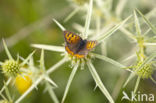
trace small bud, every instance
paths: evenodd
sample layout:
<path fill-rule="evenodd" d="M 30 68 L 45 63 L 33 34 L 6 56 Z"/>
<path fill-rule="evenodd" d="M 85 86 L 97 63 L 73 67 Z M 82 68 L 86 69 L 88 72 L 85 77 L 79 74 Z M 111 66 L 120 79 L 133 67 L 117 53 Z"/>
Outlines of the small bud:
<path fill-rule="evenodd" d="M 152 63 L 145 64 L 143 67 L 138 70 L 137 69 L 141 66 L 143 62 L 138 62 L 136 66 L 136 68 L 137 72 L 136 72 L 138 76 L 140 76 L 142 78 L 148 78 L 152 75 L 153 71 L 152 67 Z"/>
<path fill-rule="evenodd" d="M 15 76 L 13 77 L 17 76 L 18 72 L 19 74 L 19 69 L 20 67 L 18 62 L 14 60 L 6 60 L 2 65 L 2 71 L 8 76 Z"/>

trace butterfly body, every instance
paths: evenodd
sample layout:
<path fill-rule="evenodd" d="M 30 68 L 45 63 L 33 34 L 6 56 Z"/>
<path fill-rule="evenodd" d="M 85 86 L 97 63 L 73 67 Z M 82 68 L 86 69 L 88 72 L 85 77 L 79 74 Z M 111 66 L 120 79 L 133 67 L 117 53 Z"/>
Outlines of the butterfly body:
<path fill-rule="evenodd" d="M 75 53 L 77 53 L 83 49 L 83 47 L 84 49 L 87 42 L 87 40 L 81 40 L 78 45 Z"/>
<path fill-rule="evenodd" d="M 82 58 L 86 56 L 91 49 L 95 47 L 97 42 L 95 41 L 90 41 L 84 40 L 79 36 L 76 34 L 72 32 L 66 31 L 64 31 L 64 38 L 66 43 L 65 46 L 66 51 L 73 56 L 76 56 L 78 58 Z"/>

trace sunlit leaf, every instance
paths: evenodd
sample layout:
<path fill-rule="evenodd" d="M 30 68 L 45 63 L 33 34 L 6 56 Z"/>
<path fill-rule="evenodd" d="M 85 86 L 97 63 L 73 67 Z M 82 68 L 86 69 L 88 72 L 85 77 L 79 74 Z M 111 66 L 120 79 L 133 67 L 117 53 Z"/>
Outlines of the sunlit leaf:
<path fill-rule="evenodd" d="M 11 77 L 10 77 L 2 88 L 1 87 L 0 93 L 1 95 L 4 90 L 5 88 L 5 84 L 7 87 L 10 83 L 12 79 Z"/>
<path fill-rule="evenodd" d="M 65 58 L 62 59 L 54 65 L 48 69 L 46 73 L 49 74 L 53 72 L 60 66 L 69 60 L 66 59 L 68 58 L 63 57 Z"/>
<path fill-rule="evenodd" d="M 124 89 L 128 83 L 135 77 L 135 73 L 131 73 L 126 81 L 123 86 Z"/>
<path fill-rule="evenodd" d="M 123 27 L 121 27 L 120 30 L 121 32 L 122 30 L 123 34 L 127 35 L 128 37 L 136 42 L 136 37 L 129 31 Z"/>
<path fill-rule="evenodd" d="M 82 37 L 87 38 L 88 36 L 88 32 L 91 20 L 92 11 L 93 5 L 93 0 L 90 0 L 89 6 L 86 19 L 85 23 L 85 27 L 83 35 L 85 35 Z"/>
<path fill-rule="evenodd" d="M 40 59 L 40 69 L 45 70 L 44 59 L 44 50 L 42 48 Z"/>
<path fill-rule="evenodd" d="M 126 7 L 126 2 L 129 0 L 119 0 L 119 1 L 116 7 L 116 12 L 115 12 L 118 17 L 120 17 L 122 13 L 122 10 L 123 12 L 125 5 Z"/>
<path fill-rule="evenodd" d="M 78 62 L 74 67 L 71 73 L 66 86 L 63 96 L 62 101 L 62 103 L 64 103 L 65 100 L 69 90 L 70 86 L 75 75 L 79 65 Z"/>
<path fill-rule="evenodd" d="M 135 23 L 136 31 L 138 36 L 141 36 L 141 30 L 139 21 L 136 13 L 134 9 L 134 15 Z"/>
<path fill-rule="evenodd" d="M 109 101 L 110 103 L 114 103 L 114 100 L 113 99 L 104 85 L 101 80 L 98 74 L 97 73 L 95 68 L 91 62 L 87 62 L 88 67 L 95 81 L 97 86 L 99 87 L 102 92 L 106 97 Z"/>
<path fill-rule="evenodd" d="M 144 45 L 149 46 L 156 46 L 156 43 L 153 43 L 145 42 Z"/>
<path fill-rule="evenodd" d="M 134 90 L 134 92 L 135 94 L 137 90 L 140 82 L 140 78 L 141 79 L 138 75 L 137 79 Z"/>
<path fill-rule="evenodd" d="M 33 55 L 35 52 L 34 50 L 30 55 L 29 53 L 29 55 L 20 65 L 20 66 L 24 66 Z"/>
<path fill-rule="evenodd" d="M 75 9 L 64 19 L 64 22 L 66 22 L 72 18 L 80 9 L 79 7 Z"/>
<path fill-rule="evenodd" d="M 156 35 L 156 27 L 154 27 L 152 23 L 141 13 L 138 9 L 136 9 L 139 14 L 141 15 L 145 22 L 152 30 Z"/>
<path fill-rule="evenodd" d="M 97 58 L 103 60 L 112 64 L 120 68 L 125 68 L 127 67 L 118 62 L 112 59 L 105 56 L 93 53 L 92 54 Z"/>
<path fill-rule="evenodd" d="M 12 57 L 10 52 L 9 51 L 5 42 L 3 38 L 2 42 L 3 41 L 4 48 L 6 53 L 8 57 L 8 58 L 13 60 L 13 57 Z"/>
<path fill-rule="evenodd" d="M 153 82 L 154 83 L 156 84 L 156 80 L 153 80 L 155 79 L 151 76 L 150 78 Z"/>
<path fill-rule="evenodd" d="M 6 83 L 4 81 L 4 86 L 6 95 L 8 98 L 11 103 L 13 101 L 11 97 L 11 95 L 8 88 Z"/>
<path fill-rule="evenodd" d="M 63 28 L 63 24 L 62 26 L 57 20 L 53 19 L 53 20 L 63 32 L 64 31 L 66 30 L 64 26 Z"/>
<path fill-rule="evenodd" d="M 44 77 L 46 81 L 47 81 L 52 85 L 55 87 L 58 87 L 56 83 L 50 78 L 47 76 Z"/>
<path fill-rule="evenodd" d="M 49 45 L 37 44 L 33 44 L 30 46 L 37 48 L 47 50 L 59 52 L 65 52 L 65 50 L 63 46 L 55 46 Z"/>
<path fill-rule="evenodd" d="M 130 15 L 129 17 L 128 17 L 120 23 L 115 26 L 104 34 L 100 36 L 96 39 L 99 43 L 103 41 L 103 40 L 108 38 L 109 37 L 115 32 L 128 21 L 131 17 Z"/>
<path fill-rule="evenodd" d="M 50 96 L 54 102 L 55 103 L 59 103 L 59 101 L 55 93 L 54 92 L 53 87 L 48 83 L 46 83 L 46 87 L 48 92 L 50 95 Z"/>
<path fill-rule="evenodd" d="M 4 62 L 0 62 L 0 65 L 4 64 L 2 63 Z"/>

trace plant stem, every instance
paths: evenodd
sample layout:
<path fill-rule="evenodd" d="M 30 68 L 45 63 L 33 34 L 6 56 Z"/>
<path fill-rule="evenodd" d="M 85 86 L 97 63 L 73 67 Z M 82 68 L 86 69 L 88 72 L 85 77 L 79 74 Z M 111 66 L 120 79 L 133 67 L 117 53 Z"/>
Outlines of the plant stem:
<path fill-rule="evenodd" d="M 9 85 L 10 81 L 11 83 L 12 78 L 9 78 L 6 83 L 6 86 Z M 4 85 L 0 91 L 0 94 L 2 94 L 3 90 L 4 92 L 5 87 Z"/>
<path fill-rule="evenodd" d="M 100 89 L 102 92 L 106 97 L 109 101 L 110 103 L 114 103 L 114 100 L 113 99 L 105 87 L 100 78 L 95 69 L 95 68 L 91 62 L 89 61 L 87 64 L 90 71 L 92 75 L 94 80 L 95 80 L 96 84 Z"/>
<path fill-rule="evenodd" d="M 77 70 L 78 70 L 78 65 L 77 63 L 74 67 L 74 68 L 71 73 L 68 81 L 66 86 L 62 100 L 62 102 L 60 103 L 64 103 L 66 97 L 68 92 L 73 79 L 75 75 Z"/>
<path fill-rule="evenodd" d="M 47 74 L 49 74 L 55 71 L 56 69 L 67 61 L 66 57 L 63 58 L 63 59 L 53 66 L 49 69 L 47 70 Z"/>
<path fill-rule="evenodd" d="M 136 84 L 134 90 L 134 94 L 135 94 L 138 88 L 140 81 L 140 77 L 138 76 Z"/>

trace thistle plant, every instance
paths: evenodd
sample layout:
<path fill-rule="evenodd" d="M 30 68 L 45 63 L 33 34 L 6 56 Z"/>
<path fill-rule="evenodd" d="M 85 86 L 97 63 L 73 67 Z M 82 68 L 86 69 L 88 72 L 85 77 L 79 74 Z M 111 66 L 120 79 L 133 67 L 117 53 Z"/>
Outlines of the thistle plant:
<path fill-rule="evenodd" d="M 0 103 L 13 103 L 13 100 L 10 93 L 6 83 L 4 81 L 4 88 L 6 96 L 6 97 L 2 94 L 0 94 L 0 95 L 2 98 L 2 100 L 0 100 Z"/>
<path fill-rule="evenodd" d="M 65 51 L 64 47 L 59 46 L 55 46 L 39 44 L 33 44 L 32 46 L 36 48 L 39 48 L 52 51 L 62 52 L 66 61 L 71 61 L 71 66 L 72 64 L 73 69 L 69 77 L 69 79 L 67 83 L 65 91 L 62 99 L 62 103 L 64 102 L 70 87 L 72 81 L 77 71 L 79 66 L 82 68 L 83 68 L 86 63 L 96 83 L 96 86 L 99 87 L 102 92 L 106 97 L 109 101 L 109 102 L 114 103 L 114 101 L 109 93 L 105 87 L 96 71 L 96 70 L 93 64 L 92 63 L 92 58 L 96 57 L 100 59 L 105 60 L 112 63 L 112 62 L 119 66 L 120 64 L 114 61 L 113 60 L 99 54 L 92 53 L 88 53 L 88 55 L 83 58 L 78 58 L 69 54 Z M 114 27 L 104 34 L 103 35 L 99 35 L 96 39 L 96 40 L 98 43 L 99 44 L 104 40 L 109 37 L 125 23 L 131 16 L 130 16 L 120 23 Z M 90 0 L 89 8 L 87 16 L 85 23 L 85 28 L 84 32 L 80 35 L 83 39 L 88 39 L 88 34 L 91 18 L 92 9 L 93 5 L 93 0 Z M 57 20 L 53 19 L 54 22 L 59 26 L 62 31 L 64 31 L 66 30 Z M 105 59 L 106 58 L 108 59 Z"/>
<path fill-rule="evenodd" d="M 48 91 L 55 103 L 58 103 L 58 100 L 56 96 L 55 95 L 54 91 L 52 89 L 57 87 L 57 86 L 53 81 L 51 78 L 49 78 L 48 74 L 54 70 L 54 69 L 58 67 L 58 65 L 53 66 L 52 68 L 47 71 L 45 71 L 44 60 L 44 51 L 42 50 L 40 62 L 40 66 L 39 67 L 35 67 L 32 57 L 32 56 L 34 52 L 30 55 L 28 57 L 25 61 L 24 59 L 23 65 L 27 64 L 28 66 L 28 68 L 21 71 L 22 72 L 21 74 L 17 74 L 15 79 L 15 84 L 20 93 L 22 94 L 20 98 L 15 101 L 14 101 L 10 99 L 9 101 L 16 102 L 14 103 L 19 103 L 25 96 L 31 92 L 33 88 L 37 88 L 37 86 L 44 78 L 46 86 L 45 90 L 47 91 L 48 89 Z M 2 93 L 4 89 L 8 87 L 5 87 L 10 84 L 11 79 L 9 79 L 5 84 L 1 90 L 0 94 L 4 97 Z M 7 48 L 6 46 L 7 53 L 9 53 L 10 54 Z M 9 103 L 11 102 L 6 102 Z M 61 62 L 63 62 L 62 60 Z M 29 67 L 29 71 L 28 69 Z"/>
<path fill-rule="evenodd" d="M 71 5 L 74 9 L 64 20 L 64 22 L 66 22 L 70 20 L 74 15 L 80 11 L 88 10 L 86 9 L 90 6 L 86 4 L 90 3 L 89 2 L 89 0 L 69 0 L 69 1 Z"/>
<path fill-rule="evenodd" d="M 47 72 L 46 69 L 44 65 L 44 50 L 42 50 L 41 54 L 40 63 L 39 67 L 36 67 L 34 64 L 34 62 L 32 58 L 31 58 L 29 63 L 28 65 L 31 70 L 32 74 L 31 74 L 33 79 L 32 80 L 32 84 L 18 99 L 14 102 L 17 103 L 18 103 L 23 99 L 35 88 L 37 88 L 37 85 L 42 82 L 44 81 L 42 80 L 46 81 L 44 83 L 46 86 L 45 91 L 48 91 L 50 95 L 55 103 L 59 103 L 59 102 L 53 90 L 53 88 L 56 88 L 57 86 L 55 82 L 49 77 L 49 74 L 55 70 L 57 68 L 64 62 L 66 61 L 64 59 L 57 64 L 53 66 L 49 69 L 48 70 Z"/>
<path fill-rule="evenodd" d="M 3 39 L 3 44 L 6 52 L 8 56 L 9 60 L 7 60 L 3 63 L 1 63 L 3 73 L 8 76 L 13 77 L 11 76 L 15 76 L 19 73 L 20 73 L 19 67 L 20 69 L 19 63 L 19 59 L 15 60 L 13 59 L 6 45 L 4 40 Z"/>
<path fill-rule="evenodd" d="M 149 39 L 147 36 L 147 34 L 149 30 L 147 32 L 143 33 L 142 34 L 141 26 L 139 22 L 139 20 L 137 14 L 138 12 L 140 14 L 146 24 L 149 26 L 150 30 L 152 30 L 154 34 L 156 33 L 155 30 L 155 28 L 145 16 L 144 16 L 138 9 L 134 10 L 134 21 L 136 30 L 136 34 L 138 35 L 134 36 L 134 40 L 136 43 L 138 47 L 138 51 L 136 51 L 136 58 L 137 60 L 135 64 L 127 68 L 131 68 L 134 72 L 130 74 L 129 78 L 127 80 L 124 85 L 124 88 L 132 78 L 134 78 L 135 75 L 137 75 L 137 79 L 136 84 L 134 89 L 134 93 L 136 93 L 141 77 L 142 79 L 146 79 L 150 78 L 155 84 L 156 82 L 152 77 L 153 72 L 154 70 L 153 66 L 155 62 L 152 60 L 155 58 L 156 54 L 155 52 L 153 53 L 149 56 L 148 57 L 145 51 L 146 50 L 146 46 L 149 46 L 145 44 L 148 44 L 150 40 Z M 152 38 L 154 39 L 153 36 Z M 137 11 L 137 13 L 135 12 Z M 150 44 L 152 44 L 151 42 Z"/>
<path fill-rule="evenodd" d="M 21 75 L 22 77 L 21 73 L 23 72 L 23 68 L 22 70 L 23 67 L 31 57 L 34 53 L 33 51 L 26 59 L 24 59 L 20 64 L 19 57 L 18 55 L 17 60 L 14 60 L 8 49 L 6 44 L 4 40 L 3 39 L 3 43 L 5 50 L 6 53 L 8 57 L 7 61 L 6 59 L 5 62 L 0 62 L 0 63 L 2 70 L 2 71 L 4 74 L 8 79 L 6 83 L 6 85 L 10 85 L 8 84 L 12 81 L 10 80 L 14 80 L 17 76 L 17 75 Z M 4 85 L 0 91 L 0 95 L 2 93 L 5 88 L 5 87 Z"/>
<path fill-rule="evenodd" d="M 130 74 L 123 86 L 125 88 L 130 81 L 135 77 L 138 77 L 134 89 L 134 93 L 136 93 L 141 79 L 151 79 L 155 84 L 156 82 L 153 77 L 154 72 L 156 52 L 150 52 L 153 50 L 147 50 L 149 46 L 153 46 L 153 49 L 156 44 L 155 36 L 156 32 L 156 28 L 154 24 L 148 19 L 155 16 L 156 8 L 155 8 L 145 15 L 137 9 L 134 10 L 132 14 L 130 13 L 132 9 L 126 8 L 130 5 L 126 5 L 131 1 L 125 0 L 68 0 L 73 9 L 73 11 L 67 15 L 64 19 L 63 26 L 62 24 L 55 19 L 52 19 L 51 15 L 50 15 L 42 21 L 36 22 L 29 26 L 23 29 L 18 33 L 7 40 L 7 46 L 4 40 L 3 41 L 4 48 L 6 53 L 8 57 L 4 62 L 0 62 L 1 69 L 6 78 L 3 86 L 0 91 L 0 96 L 1 98 L 0 103 L 22 103 L 26 97 L 31 96 L 34 89 L 39 90 L 40 83 L 44 88 L 43 93 L 47 92 L 54 103 L 65 103 L 70 89 L 75 76 L 79 70 L 87 69 L 90 73 L 95 83 L 95 91 L 97 87 L 100 90 L 109 103 L 115 103 L 116 99 L 124 81 L 126 73 L 129 72 Z M 66 36 L 64 43 L 60 46 L 41 44 L 33 44 L 31 41 L 31 47 L 41 49 L 41 54 L 38 61 L 33 61 L 36 60 L 36 56 L 32 56 L 35 52 L 30 53 L 28 57 L 25 59 L 17 54 L 17 59 L 14 59 L 10 53 L 7 47 L 12 46 L 20 40 L 24 38 L 36 29 L 48 27 L 50 20 L 54 22 L 61 30 L 63 39 L 63 34 L 69 31 L 64 26 L 76 13 L 82 14 L 80 18 L 83 23 L 72 22 L 72 28 L 69 28 L 75 32 L 68 32 L 72 33 L 78 36 L 82 40 L 78 46 L 80 51 L 83 44 L 83 47 L 85 43 L 90 41 L 94 42 L 91 46 L 95 47 L 92 51 L 92 49 L 88 50 L 86 46 L 82 53 L 73 52 L 72 50 L 76 48 L 69 49 L 69 45 L 67 45 Z M 123 39 L 126 34 L 127 40 L 136 45 L 132 48 L 133 53 L 124 60 L 122 60 L 128 62 L 128 66 L 124 63 L 119 63 L 120 59 L 124 58 L 124 55 L 130 53 L 125 53 L 121 50 L 122 48 L 118 46 L 117 47 L 123 55 L 117 58 L 118 60 L 110 59 L 112 58 L 107 57 L 107 43 L 113 40 L 113 46 L 116 42 L 112 39 L 119 34 L 124 34 Z M 111 65 L 107 66 L 115 66 L 118 68 L 113 74 L 117 75 L 121 74 L 118 80 L 114 79 L 116 83 L 113 88 L 108 87 L 107 81 L 103 81 L 101 77 L 98 73 L 99 66 L 94 65 L 97 59 L 102 61 L 102 63 L 107 62 Z M 60 102 L 59 95 L 55 94 L 55 90 L 60 90 L 59 85 L 55 83 L 55 80 L 51 77 L 54 72 L 65 63 L 69 63 L 68 67 L 72 68 Z M 50 51 L 61 53 L 58 55 L 63 58 L 47 69 L 45 65 L 48 61 L 45 60 L 45 50 Z M 9 86 L 15 86 L 17 90 L 14 91 L 19 92 L 18 96 L 14 96 L 14 95 L 9 88 Z M 109 81 L 113 80 L 112 78 L 117 77 L 111 74 L 111 78 L 108 78 Z M 17 41 L 11 40 L 17 38 Z M 102 64 L 102 70 L 105 65 Z M 62 17 L 63 13 L 58 16 Z M 121 42 L 120 39 L 117 39 L 117 41 Z M 122 39 L 122 36 L 117 37 Z M 100 72 L 105 75 L 105 72 Z M 67 10 L 63 10 L 64 12 Z"/>
<path fill-rule="evenodd" d="M 20 75 L 21 71 L 20 68 L 22 68 L 27 62 L 34 53 L 33 51 L 22 63 L 18 63 L 21 61 L 19 61 L 19 57 L 18 55 L 17 60 L 14 60 L 8 49 L 6 44 L 4 40 L 3 39 L 3 43 L 5 50 L 5 51 L 8 57 L 8 60 L 5 60 L 5 62 L 1 62 L 2 69 L 3 73 L 9 77 L 16 77 L 19 73 Z"/>
<path fill-rule="evenodd" d="M 12 60 L 6 60 L 2 65 L 2 69 L 5 74 L 9 76 L 16 76 L 19 72 L 19 65 L 18 61 Z"/>
<path fill-rule="evenodd" d="M 95 26 L 96 29 L 92 29 L 92 27 L 88 32 L 89 37 L 91 34 L 92 36 L 90 37 L 95 38 L 96 38 L 100 36 L 101 35 L 102 35 L 107 32 L 112 28 L 115 26 L 113 25 L 117 25 L 125 19 L 122 19 L 126 17 L 123 17 L 124 11 L 125 5 L 126 7 L 127 0 L 119 0 L 117 1 L 117 5 L 113 11 L 113 9 L 114 3 L 113 5 L 113 0 L 94 0 L 94 4 L 95 4 L 93 9 L 92 12 L 93 10 L 92 17 L 92 21 L 91 25 Z M 102 42 L 104 43 L 100 43 L 101 47 L 101 52 L 103 55 L 107 55 L 107 40 L 103 41 Z M 84 32 L 84 27 L 78 23 L 74 23 L 73 25 L 74 29 L 75 29 L 81 33 L 82 33 L 83 30 Z M 120 31 L 124 33 L 123 29 L 128 25 L 128 23 L 126 24 L 120 28 L 119 29 Z M 111 39 L 110 37 L 109 39 Z"/>

